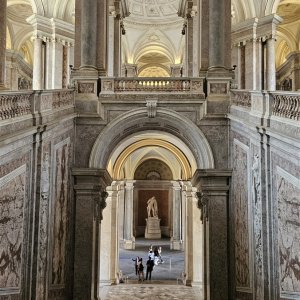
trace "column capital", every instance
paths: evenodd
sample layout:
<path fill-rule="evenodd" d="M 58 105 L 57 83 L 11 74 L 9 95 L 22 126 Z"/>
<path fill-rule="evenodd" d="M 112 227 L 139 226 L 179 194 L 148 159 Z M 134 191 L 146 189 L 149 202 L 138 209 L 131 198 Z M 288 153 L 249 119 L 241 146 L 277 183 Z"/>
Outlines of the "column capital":
<path fill-rule="evenodd" d="M 230 186 L 230 182 L 232 171 L 233 170 L 225 169 L 220 170 L 210 169 L 197 169 L 194 174 L 191 181 L 193 186 L 197 187 L 199 191 L 202 191 L 203 193 L 216 194 L 221 193 L 219 194 L 227 193 L 229 190 Z"/>
<path fill-rule="evenodd" d="M 106 169 L 84 168 L 75 168 L 71 170 L 74 177 L 74 188 L 76 192 L 92 192 L 103 191 L 107 186 L 111 185 L 112 181 L 112 179 Z"/>

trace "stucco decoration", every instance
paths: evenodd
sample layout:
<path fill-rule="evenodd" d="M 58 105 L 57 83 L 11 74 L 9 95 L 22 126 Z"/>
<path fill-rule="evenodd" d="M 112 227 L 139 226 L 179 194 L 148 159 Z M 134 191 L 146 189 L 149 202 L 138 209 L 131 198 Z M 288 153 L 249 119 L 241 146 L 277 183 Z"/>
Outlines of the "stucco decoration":
<path fill-rule="evenodd" d="M 23 237 L 24 205 L 26 194 L 25 195 L 26 177 L 26 165 L 23 165 L 0 179 L 0 257 L 0 288 L 21 288 L 21 273 L 22 257 Z"/>
<path fill-rule="evenodd" d="M 69 139 L 68 139 L 59 143 L 55 146 L 54 159 L 55 168 L 54 173 L 54 212 L 53 237 L 52 260 L 52 284 L 61 285 L 65 283 L 65 279 L 66 253 L 65 254 L 66 246 L 66 242 L 67 234 L 66 230 L 67 224 L 67 212 L 69 192 L 68 185 L 69 187 L 69 152 L 70 150 Z"/>
<path fill-rule="evenodd" d="M 233 184 L 232 191 L 233 189 L 234 212 L 235 240 L 235 250 L 236 282 L 237 288 L 250 288 L 250 277 L 249 244 L 248 205 L 248 156 L 249 148 L 235 139 L 233 153 Z"/>
<path fill-rule="evenodd" d="M 280 278 L 280 292 L 286 296 L 293 294 L 294 297 L 300 297 L 300 220 L 300 180 L 296 178 L 284 170 L 277 166 L 277 190 L 278 212 L 278 242 Z"/>

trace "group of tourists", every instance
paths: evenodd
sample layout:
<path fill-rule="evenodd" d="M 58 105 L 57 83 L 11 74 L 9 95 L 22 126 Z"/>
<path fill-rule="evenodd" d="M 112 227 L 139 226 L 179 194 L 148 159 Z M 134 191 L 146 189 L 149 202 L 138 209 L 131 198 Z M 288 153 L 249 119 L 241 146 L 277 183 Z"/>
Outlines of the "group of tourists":
<path fill-rule="evenodd" d="M 153 247 L 151 244 L 148 252 L 148 256 L 146 264 L 146 280 L 151 280 L 151 276 L 154 266 L 164 262 L 163 261 L 161 255 L 162 248 L 157 246 Z M 144 281 L 144 270 L 143 259 L 138 256 L 134 259 L 132 259 L 135 263 L 135 271 L 139 281 Z"/>

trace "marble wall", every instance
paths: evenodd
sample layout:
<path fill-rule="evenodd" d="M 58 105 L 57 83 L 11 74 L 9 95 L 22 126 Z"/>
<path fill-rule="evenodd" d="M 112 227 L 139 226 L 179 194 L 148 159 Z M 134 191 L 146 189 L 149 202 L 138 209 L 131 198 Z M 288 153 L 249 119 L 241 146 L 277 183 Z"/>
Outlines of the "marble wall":
<path fill-rule="evenodd" d="M 278 240 L 279 270 L 279 278 L 280 292 L 284 297 L 293 295 L 295 297 L 300 297 L 300 233 L 300 180 L 278 166 L 277 165 L 276 182 L 277 198 L 278 208 L 277 212 L 278 216 Z"/>
<path fill-rule="evenodd" d="M 28 174 L 26 174 L 26 165 L 24 164 L 0 179 L 0 247 L 1 251 L 0 256 L 0 289 L 11 288 L 21 288 L 21 276 L 22 262 L 24 219 L 24 206 L 26 199 L 26 179 Z"/>
<path fill-rule="evenodd" d="M 71 180 L 70 170 L 73 154 L 74 126 L 73 119 L 63 120 L 50 128 L 38 133 L 31 128 L 20 133 L 16 129 L 13 136 L 0 145 L 0 299 L 6 300 L 33 299 L 70 299 L 72 274 L 72 247 L 73 225 L 70 220 L 72 209 L 70 200 Z"/>
<path fill-rule="evenodd" d="M 67 221 L 69 216 L 67 214 L 68 210 L 69 182 L 69 153 L 70 149 L 69 144 L 69 139 L 55 145 L 54 156 L 54 176 L 53 205 L 54 209 L 53 214 L 54 219 L 53 234 L 52 262 L 51 279 L 51 283 L 54 285 L 60 285 L 65 283 L 65 273 L 66 241 Z"/>
<path fill-rule="evenodd" d="M 250 251 L 249 236 L 251 232 L 249 226 L 248 216 L 249 212 L 248 208 L 249 204 L 248 178 L 249 168 L 248 158 L 249 152 L 249 148 L 239 141 L 235 139 L 233 145 L 233 168 L 232 187 L 233 191 L 234 213 L 235 246 L 235 268 L 236 284 L 237 288 L 250 288 L 251 281 L 250 280 Z"/>
<path fill-rule="evenodd" d="M 257 118 L 243 110 L 231 110 L 236 119 L 231 121 L 231 143 L 232 147 L 231 156 L 233 170 L 232 199 L 231 213 L 234 217 L 234 225 L 232 229 L 232 236 L 231 245 L 236 248 L 232 258 L 235 267 L 231 270 L 235 274 L 236 282 L 234 288 L 235 299 L 260 300 L 275 300 L 300 299 L 300 174 L 299 155 L 300 151 L 299 134 L 299 122 L 287 122 L 282 118 L 271 118 L 270 127 L 266 127 L 262 130 L 257 124 L 263 124 L 262 120 Z M 245 202 L 246 198 L 249 202 L 247 206 Z M 241 274 L 241 269 L 246 272 Z"/>

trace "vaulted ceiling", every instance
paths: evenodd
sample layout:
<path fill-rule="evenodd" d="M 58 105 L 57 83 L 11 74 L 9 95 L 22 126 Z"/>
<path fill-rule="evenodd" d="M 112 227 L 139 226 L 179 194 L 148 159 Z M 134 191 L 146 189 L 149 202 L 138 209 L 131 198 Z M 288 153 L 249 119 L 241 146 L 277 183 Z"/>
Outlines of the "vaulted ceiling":
<path fill-rule="evenodd" d="M 181 0 L 126 0 L 131 15 L 124 20 L 128 34 L 124 36 L 123 41 L 124 57 L 128 63 L 137 64 L 139 70 L 146 76 L 148 72 L 159 71 L 161 75 L 167 75 L 170 71 L 170 66 L 174 64 L 181 64 L 184 57 L 184 40 L 181 34 L 183 19 L 178 17 L 177 13 Z M 37 14 L 49 18 L 59 19 L 74 25 L 75 0 L 8 0 L 7 48 L 18 51 L 28 63 L 32 65 L 32 53 L 33 49 L 31 40 L 32 28 L 26 20 L 31 14 Z M 262 17 L 269 14 L 276 13 L 283 18 L 283 22 L 279 27 L 276 55 L 276 63 L 277 67 L 282 64 L 289 53 L 300 50 L 300 0 L 232 0 L 232 23 L 236 24 L 255 17 Z M 152 64 L 158 58 L 165 63 Z M 193 0 L 195 5 L 201 0 Z"/>

